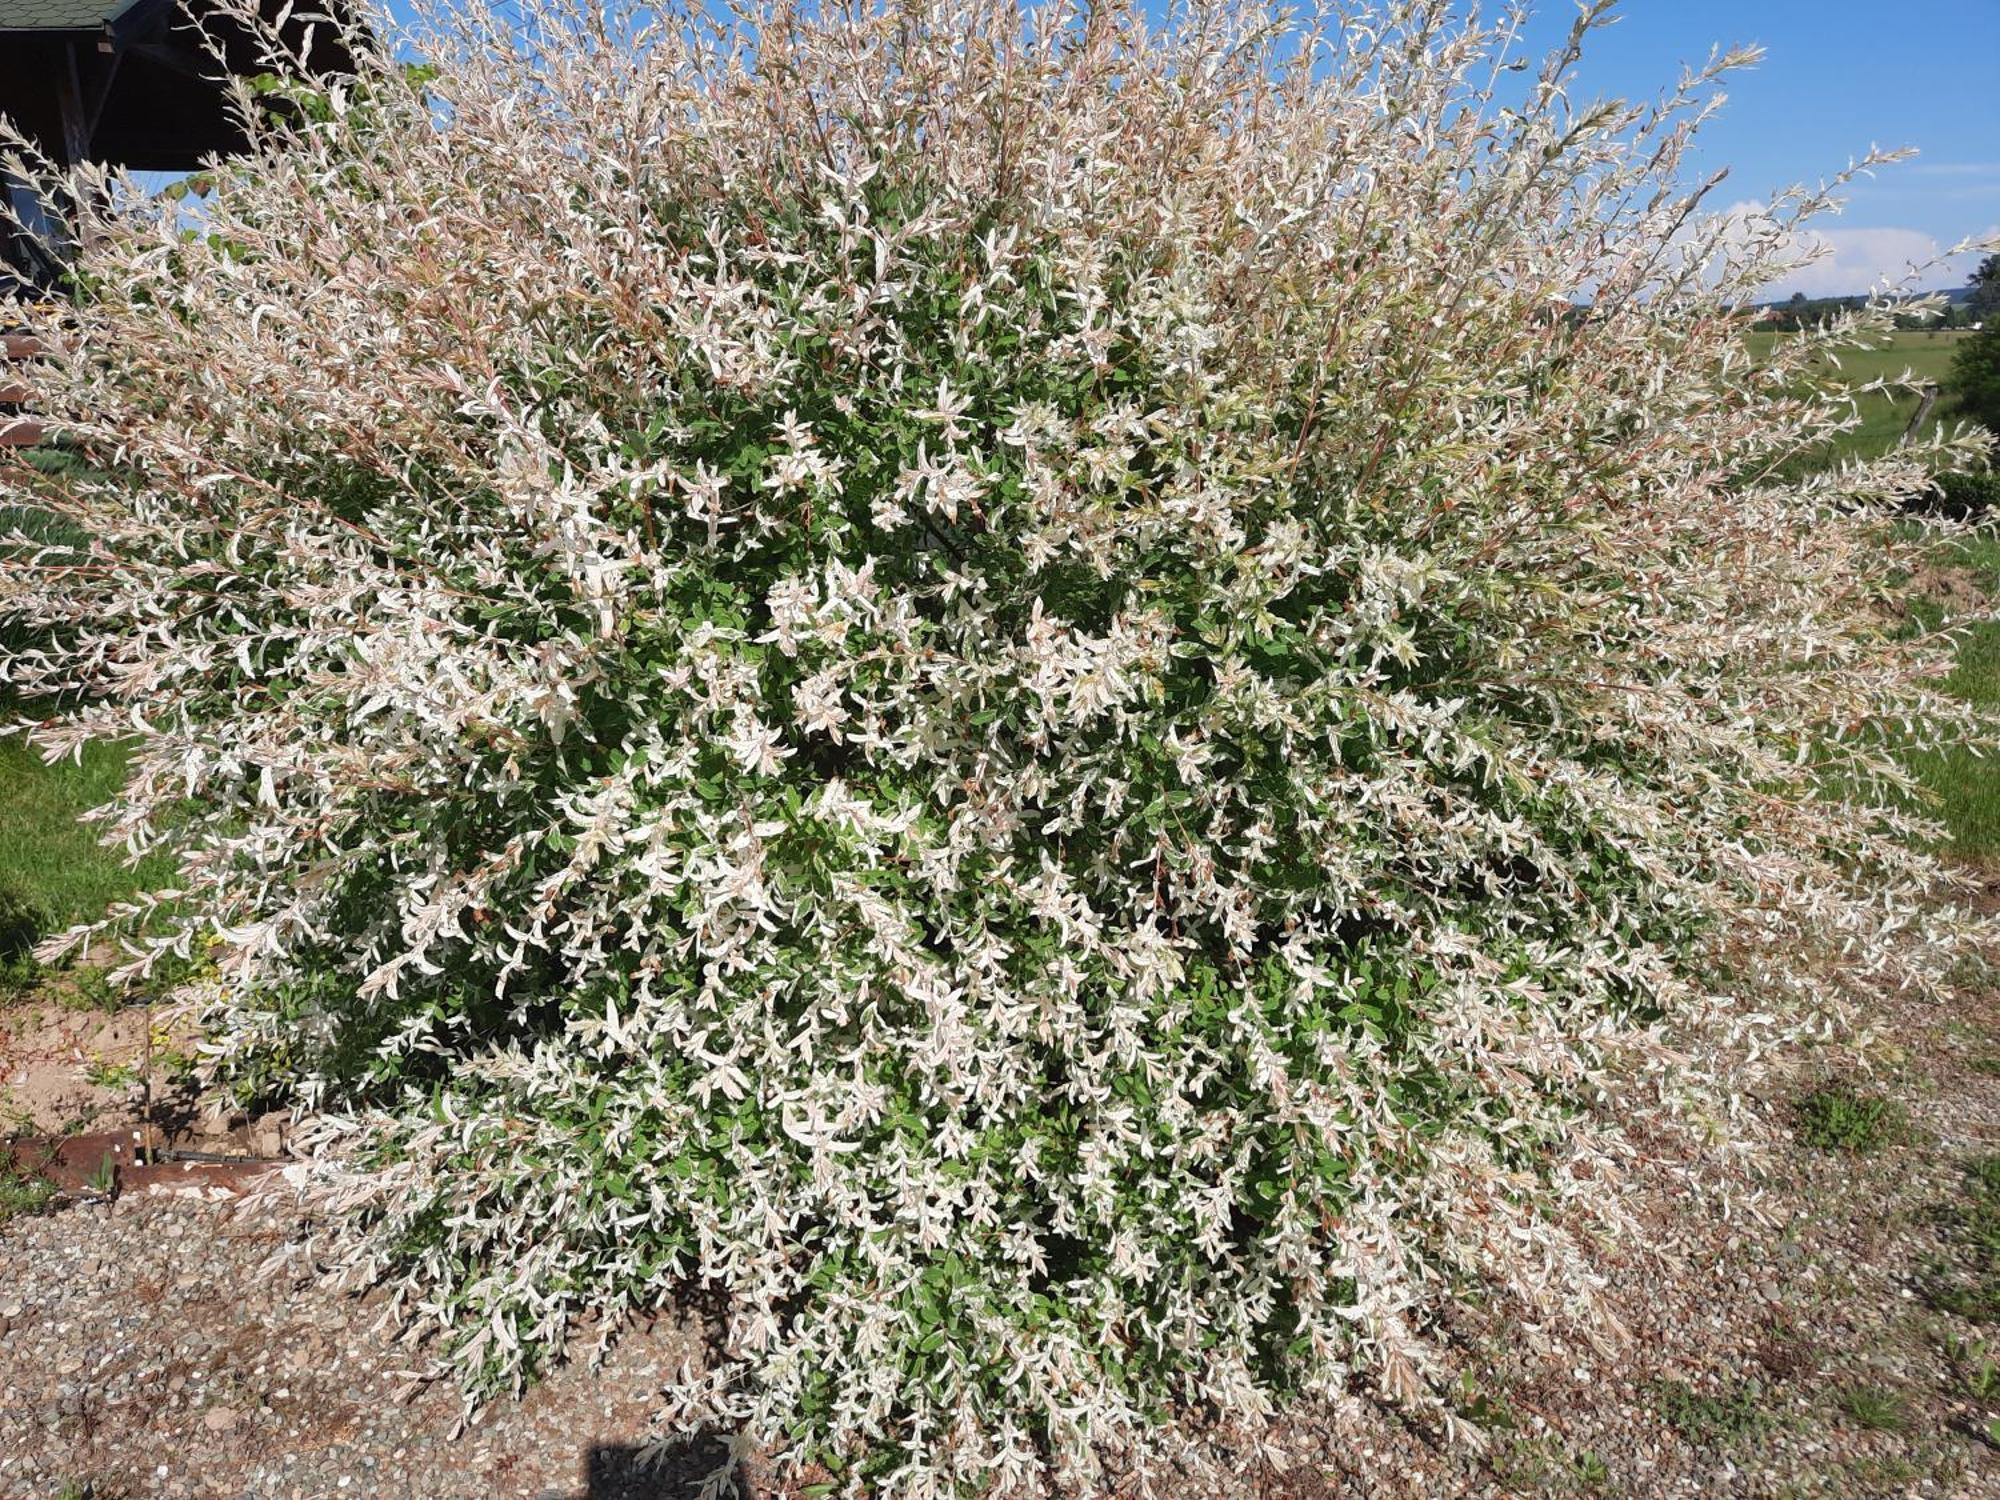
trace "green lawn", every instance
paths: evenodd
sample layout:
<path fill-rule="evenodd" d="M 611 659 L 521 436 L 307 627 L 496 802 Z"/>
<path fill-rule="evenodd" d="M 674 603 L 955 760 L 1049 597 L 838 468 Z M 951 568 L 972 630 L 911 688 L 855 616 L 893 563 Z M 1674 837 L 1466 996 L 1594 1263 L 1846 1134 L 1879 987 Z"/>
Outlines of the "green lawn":
<path fill-rule="evenodd" d="M 56 928 L 101 914 L 109 902 L 129 895 L 143 883 L 167 878 L 170 870 L 157 862 L 136 871 L 126 866 L 122 850 L 99 847 L 96 826 L 77 823 L 79 814 L 110 799 L 122 782 L 126 757 L 123 746 L 98 744 L 87 749 L 81 764 L 70 761 L 47 765 L 15 735 L 0 740 L 0 888 L 11 887 L 43 910 Z M 0 705 L 0 715 L 13 711 Z"/>
<path fill-rule="evenodd" d="M 79 824 L 78 815 L 109 800 L 122 783 L 127 752 L 121 745 L 91 745 L 81 760 L 48 765 L 16 735 L 0 737 L 0 892 L 14 892 L 38 909 L 53 929 L 100 916 L 109 902 L 128 896 L 145 884 L 162 883 L 172 875 L 168 863 L 155 860 L 137 870 L 127 867 L 122 850 L 99 847 L 96 826 Z M 19 528 L 46 541 L 65 541 L 65 530 L 37 512 L 0 506 L 0 534 Z M 0 725 L 28 716 L 27 708 L 0 692 Z M 19 650 L 31 639 L 15 629 L 0 629 L 0 651 Z M 57 462 L 55 456 L 40 457 L 44 467 Z"/>
<path fill-rule="evenodd" d="M 1881 378 L 1900 378 L 1907 369 L 1919 380 L 1945 385 L 1958 342 L 1971 335 L 1962 329 L 1940 332 L 1898 331 L 1882 349 L 1843 351 L 1837 367 L 1827 360 L 1820 364 L 1829 384 L 1860 385 Z M 1875 456 L 1887 451 L 1902 434 L 1920 399 L 1914 395 L 1891 396 L 1878 393 L 1860 399 L 1861 426 L 1848 433 L 1825 454 L 1815 454 L 1810 468 L 1848 457 Z M 1746 334 L 1746 343 L 1755 358 L 1767 357 L 1778 341 L 1791 335 L 1766 332 Z M 1935 426 L 1936 408 L 1928 427 Z"/>

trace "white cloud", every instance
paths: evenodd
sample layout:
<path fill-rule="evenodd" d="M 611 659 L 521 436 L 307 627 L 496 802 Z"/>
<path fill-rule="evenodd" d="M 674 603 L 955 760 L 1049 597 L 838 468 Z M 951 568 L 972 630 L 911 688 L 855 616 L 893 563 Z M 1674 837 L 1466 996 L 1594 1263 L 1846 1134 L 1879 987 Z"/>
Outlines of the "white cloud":
<path fill-rule="evenodd" d="M 1964 285 L 1979 258 L 1978 251 L 1947 255 L 1949 247 L 1927 233 L 1902 226 L 1825 228 L 1809 227 L 1790 237 L 1785 257 L 1798 263 L 1766 286 L 1759 296 L 1778 300 L 1801 291 L 1809 296 L 1855 295 L 1882 288 L 1916 291 L 1944 290 Z M 1765 206 L 1752 202 L 1733 204 L 1724 214 L 1747 227 L 1763 217 Z M 2000 225 L 1974 238 L 2000 239 Z"/>
<path fill-rule="evenodd" d="M 1797 238 L 1799 252 L 1815 257 L 1770 285 L 1769 292 L 1778 297 L 1802 291 L 1811 296 L 1860 294 L 1884 283 L 1900 285 L 1917 272 L 1909 290 L 1937 290 L 1963 285 L 1970 267 L 1963 257 L 1941 260 L 1944 248 L 1930 235 L 1908 228 L 1805 229 Z"/>

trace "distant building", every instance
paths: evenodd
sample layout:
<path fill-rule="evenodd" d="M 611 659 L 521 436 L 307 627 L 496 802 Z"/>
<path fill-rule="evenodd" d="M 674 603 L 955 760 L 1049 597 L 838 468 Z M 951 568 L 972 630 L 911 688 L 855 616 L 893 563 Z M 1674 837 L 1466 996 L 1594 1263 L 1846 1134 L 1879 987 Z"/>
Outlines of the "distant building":
<path fill-rule="evenodd" d="M 266 65 L 241 25 L 212 11 L 207 0 L 0 0 L 0 111 L 59 167 L 93 160 L 139 170 L 187 173 L 206 156 L 242 149 L 245 137 L 229 113 L 219 79 L 227 73 L 261 72 Z M 25 181 L 0 179 L 0 190 L 24 228 L 0 224 L 0 271 L 46 286 L 59 269 L 62 250 L 43 206 Z M 318 72 L 343 69 L 349 60 L 328 26 L 316 27 L 309 64 Z M 287 20 L 285 34 L 296 46 L 306 36 L 303 18 Z M 202 45 L 203 31 L 221 43 L 221 62 Z M 286 0 L 264 0 L 265 14 L 277 18 Z"/>

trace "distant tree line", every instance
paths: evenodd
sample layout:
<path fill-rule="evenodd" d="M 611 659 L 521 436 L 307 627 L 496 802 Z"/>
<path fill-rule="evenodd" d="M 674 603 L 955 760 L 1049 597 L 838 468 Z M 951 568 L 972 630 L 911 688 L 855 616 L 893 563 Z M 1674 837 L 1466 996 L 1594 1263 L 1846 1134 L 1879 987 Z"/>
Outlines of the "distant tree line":
<path fill-rule="evenodd" d="M 1857 296 L 1810 298 L 1803 292 L 1796 292 L 1786 303 L 1763 310 L 1753 326 L 1761 331 L 1794 332 L 1821 326 L 1842 314 L 1865 306 L 1866 298 Z"/>
<path fill-rule="evenodd" d="M 1803 293 L 1795 293 L 1788 302 L 1763 309 L 1752 326 L 1761 331 L 1794 332 L 1821 326 L 1846 312 L 1854 311 L 1865 305 L 1866 298 L 1858 296 L 1809 298 Z M 1968 302 L 1947 302 L 1940 310 L 1929 312 L 1912 311 L 1895 313 L 1894 326 L 1900 330 L 1952 330 L 1972 327 L 1982 319 Z"/>
<path fill-rule="evenodd" d="M 1948 384 L 1955 410 L 2000 433 L 2000 254 L 1986 256 L 1970 281 L 1970 295 L 1960 307 L 1966 323 L 1980 325 L 1979 331 L 1963 341 L 1956 350 Z"/>

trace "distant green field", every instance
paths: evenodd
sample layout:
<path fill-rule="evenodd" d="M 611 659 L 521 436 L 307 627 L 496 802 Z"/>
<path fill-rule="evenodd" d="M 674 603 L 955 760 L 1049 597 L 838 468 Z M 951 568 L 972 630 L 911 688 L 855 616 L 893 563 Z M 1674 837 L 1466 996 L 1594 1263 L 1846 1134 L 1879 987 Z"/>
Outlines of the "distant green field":
<path fill-rule="evenodd" d="M 1843 351 L 1837 367 L 1829 360 L 1820 365 L 1830 385 L 1862 385 L 1881 378 L 1899 378 L 1908 370 L 1919 381 L 1945 385 L 1956 347 L 1970 334 L 1962 329 L 1942 332 L 1906 331 L 1896 332 L 1883 348 Z M 1918 405 L 1918 396 L 1873 394 L 1860 399 L 1861 424 L 1823 454 L 1815 454 L 1807 467 L 1815 467 L 1850 457 L 1875 457 L 1889 450 L 1900 436 Z M 1754 358 L 1766 359 L 1779 341 L 1792 335 L 1764 332 L 1744 336 Z M 1935 427 L 1936 413 L 1926 429 Z"/>
<path fill-rule="evenodd" d="M 1961 751 L 1911 756 L 1910 765 L 1937 800 L 1936 809 L 1949 831 L 1953 852 L 1981 863 L 2000 858 L 2000 764 Z M 1899 331 L 1880 349 L 1844 351 L 1837 365 L 1823 360 L 1821 368 L 1830 385 L 1858 385 L 1911 372 L 1915 379 L 1948 387 L 1950 366 L 1959 343 L 1972 335 L 1963 330 L 1943 332 Z M 1801 473 L 1851 457 L 1872 457 L 1889 451 L 1904 430 L 1920 398 L 1875 394 L 1860 399 L 1861 425 L 1824 451 L 1802 457 L 1794 467 Z M 1984 706 L 2000 708 L 2000 624 L 1974 625 L 1959 647 L 1956 668 L 1946 687 L 1954 694 Z M 1956 562 L 1974 575 L 1992 597 L 2000 597 L 2000 536 L 1989 529 L 1956 543 Z M 1746 337 L 1753 357 L 1766 358 L 1784 334 L 1754 333 Z M 1937 620 L 1937 608 L 1926 603 L 1919 611 L 1931 624 Z"/>
<path fill-rule="evenodd" d="M 1910 765 L 1938 799 L 1938 812 L 1949 829 L 1954 852 L 1978 862 L 2000 859 L 2000 763 L 1961 751 L 1911 756 Z M 1959 646 L 1955 669 L 1945 686 L 1955 695 L 2000 712 L 2000 623 L 1975 624 Z M 1956 542 L 1957 561 L 1975 576 L 1989 596 L 2000 600 L 2000 534 L 1989 529 Z"/>

